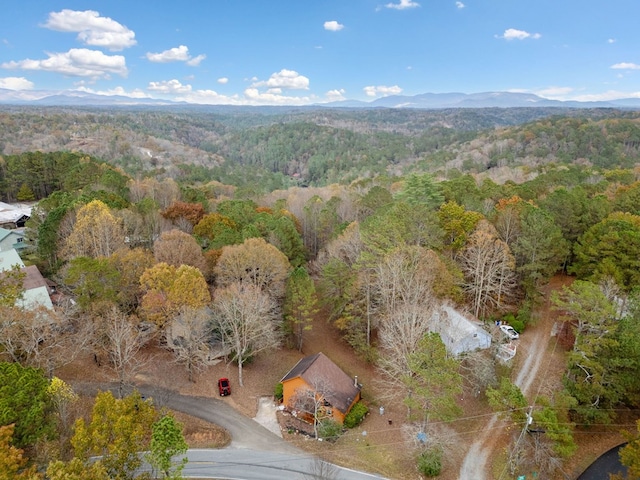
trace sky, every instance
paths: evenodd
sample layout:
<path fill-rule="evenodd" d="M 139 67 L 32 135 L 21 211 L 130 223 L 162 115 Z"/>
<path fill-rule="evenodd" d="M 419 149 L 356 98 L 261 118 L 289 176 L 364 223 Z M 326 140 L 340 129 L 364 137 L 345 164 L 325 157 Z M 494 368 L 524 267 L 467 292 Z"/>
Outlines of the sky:
<path fill-rule="evenodd" d="M 30 92 L 76 90 L 107 95 L 123 95 L 207 104 L 256 105 L 303 105 L 342 100 L 371 101 L 384 96 L 458 92 L 473 93 L 496 91 L 525 92 L 556 100 L 610 100 L 620 98 L 640 98 L 640 0 L 292 0 L 184 0 L 180 1 L 108 0 L 25 0 L 3 2 L 0 12 L 0 88 Z"/>

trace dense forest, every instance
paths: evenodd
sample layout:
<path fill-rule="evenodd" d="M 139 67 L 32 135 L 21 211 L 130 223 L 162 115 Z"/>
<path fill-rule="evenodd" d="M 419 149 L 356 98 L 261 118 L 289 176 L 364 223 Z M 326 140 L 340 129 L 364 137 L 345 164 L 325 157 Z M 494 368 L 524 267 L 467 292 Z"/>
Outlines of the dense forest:
<path fill-rule="evenodd" d="M 530 420 L 522 414 L 527 402 L 494 357 L 479 351 L 452 358 L 433 329 L 434 316 L 444 304 L 453 306 L 490 326 L 503 319 L 521 333 L 533 322 L 543 287 L 557 274 L 571 275 L 575 280 L 552 299 L 563 320 L 557 336 L 566 361 L 562 391 L 541 393 L 531 417 L 541 431 L 529 453 L 513 453 L 514 472 L 534 468 L 551 478 L 576 451 L 575 431 L 614 422 L 618 410 L 640 408 L 640 306 L 637 287 L 640 283 L 640 115 L 635 112 L 535 110 L 380 111 L 291 110 L 195 112 L 5 109 L 0 115 L 0 195 L 4 201 L 37 201 L 27 231 L 30 248 L 23 258 L 37 265 L 73 302 L 57 308 L 44 329 L 41 316 L 14 307 L 16 277 L 7 276 L 1 283 L 0 347 L 4 359 L 41 372 L 28 371 L 29 385 L 48 403 L 46 378 L 72 359 L 64 345 L 83 346 L 108 357 L 120 386 L 131 382 L 136 362 L 118 357 L 124 343 L 161 342 L 175 354 L 189 378 L 206 363 L 212 345 L 221 346 L 237 367 L 240 385 L 251 358 L 270 348 L 301 349 L 314 317 L 322 312 L 353 350 L 373 364 L 400 404 L 408 406 L 405 422 L 435 432 L 443 421 L 462 415 L 454 399 L 463 390 L 484 392 L 490 405 L 509 416 L 517 430 Z M 57 456 L 36 459 L 53 473 L 103 468 L 87 460 L 107 446 L 91 444 L 82 428 L 62 433 L 54 409 L 30 432 L 11 403 L 0 407 L 2 425 L 15 424 L 16 446 L 31 454 L 37 442 L 57 440 Z M 407 449 L 425 473 L 442 457 L 442 445 L 433 442 Z M 118 470 L 115 454 L 103 464 L 110 474 L 129 474 L 136 469 Z M 10 379 L 16 367 L 2 366 L 0 373 Z M 38 343 L 28 343 L 30 328 L 38 331 Z M 149 412 L 145 436 L 158 418 Z M 436 378 L 429 365 L 442 365 Z"/>
<path fill-rule="evenodd" d="M 8 164 L 12 155 L 30 151 L 52 152 L 59 151 L 82 152 L 119 166 L 134 177 L 167 176 L 186 183 L 217 181 L 262 193 L 292 186 L 322 186 L 384 175 L 395 176 L 415 172 L 429 172 L 441 180 L 460 173 L 482 174 L 499 182 L 529 180 L 548 164 L 579 164 L 610 168 L 632 166 L 638 156 L 638 113 L 603 109 L 586 110 L 521 108 L 507 109 L 462 109 L 441 111 L 302 109 L 177 109 L 169 111 L 154 109 L 83 109 L 4 107 L 0 112 L 0 153 Z M 6 199 L 16 199 L 11 195 L 0 193 Z"/>

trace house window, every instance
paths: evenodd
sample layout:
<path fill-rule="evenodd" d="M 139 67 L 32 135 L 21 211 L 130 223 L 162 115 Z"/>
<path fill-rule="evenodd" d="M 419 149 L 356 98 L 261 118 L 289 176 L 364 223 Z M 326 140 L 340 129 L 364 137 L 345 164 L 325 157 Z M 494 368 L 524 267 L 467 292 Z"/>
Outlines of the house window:
<path fill-rule="evenodd" d="M 17 240 L 17 243 L 19 243 L 23 242 L 24 238 L 23 240 L 23 237 L 19 237 Z"/>

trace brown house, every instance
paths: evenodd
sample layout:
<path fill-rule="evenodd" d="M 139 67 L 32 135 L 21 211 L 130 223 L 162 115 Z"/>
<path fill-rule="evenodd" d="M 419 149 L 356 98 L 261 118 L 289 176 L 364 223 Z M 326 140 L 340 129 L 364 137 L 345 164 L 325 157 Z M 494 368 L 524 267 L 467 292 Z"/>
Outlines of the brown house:
<path fill-rule="evenodd" d="M 291 411 L 304 410 L 307 417 L 312 415 L 309 407 L 301 408 L 301 404 L 305 403 L 304 399 L 319 406 L 323 417 L 332 419 L 341 424 L 353 405 L 361 399 L 361 387 L 357 382 L 357 378 L 350 377 L 326 356 L 321 352 L 302 359 L 282 378 L 281 382 L 283 386 L 283 403 Z"/>

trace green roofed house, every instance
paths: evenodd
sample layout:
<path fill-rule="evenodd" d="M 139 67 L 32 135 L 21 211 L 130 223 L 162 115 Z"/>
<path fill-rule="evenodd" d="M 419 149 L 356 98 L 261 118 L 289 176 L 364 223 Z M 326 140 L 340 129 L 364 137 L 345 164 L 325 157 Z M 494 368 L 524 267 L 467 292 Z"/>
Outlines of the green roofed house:
<path fill-rule="evenodd" d="M 20 268 L 24 268 L 25 266 L 17 251 L 14 249 L 10 249 L 8 250 L 0 250 L 0 272 L 12 269 L 16 265 L 20 267 Z"/>
<path fill-rule="evenodd" d="M 25 308 L 32 309 L 39 306 L 43 306 L 49 309 L 53 309 L 53 306 L 50 294 L 50 287 L 47 281 L 41 274 L 36 266 L 30 266 L 26 267 L 15 249 L 0 251 L 0 277 L 2 276 L 2 272 L 10 270 L 17 265 L 24 274 L 23 285 L 24 291 L 23 298 L 17 301 L 16 305 Z"/>
<path fill-rule="evenodd" d="M 5 251 L 9 250 L 14 249 L 18 251 L 26 247 L 26 245 L 24 242 L 24 233 L 20 230 L 9 230 L 4 228 L 0 228 L 0 251 Z"/>

